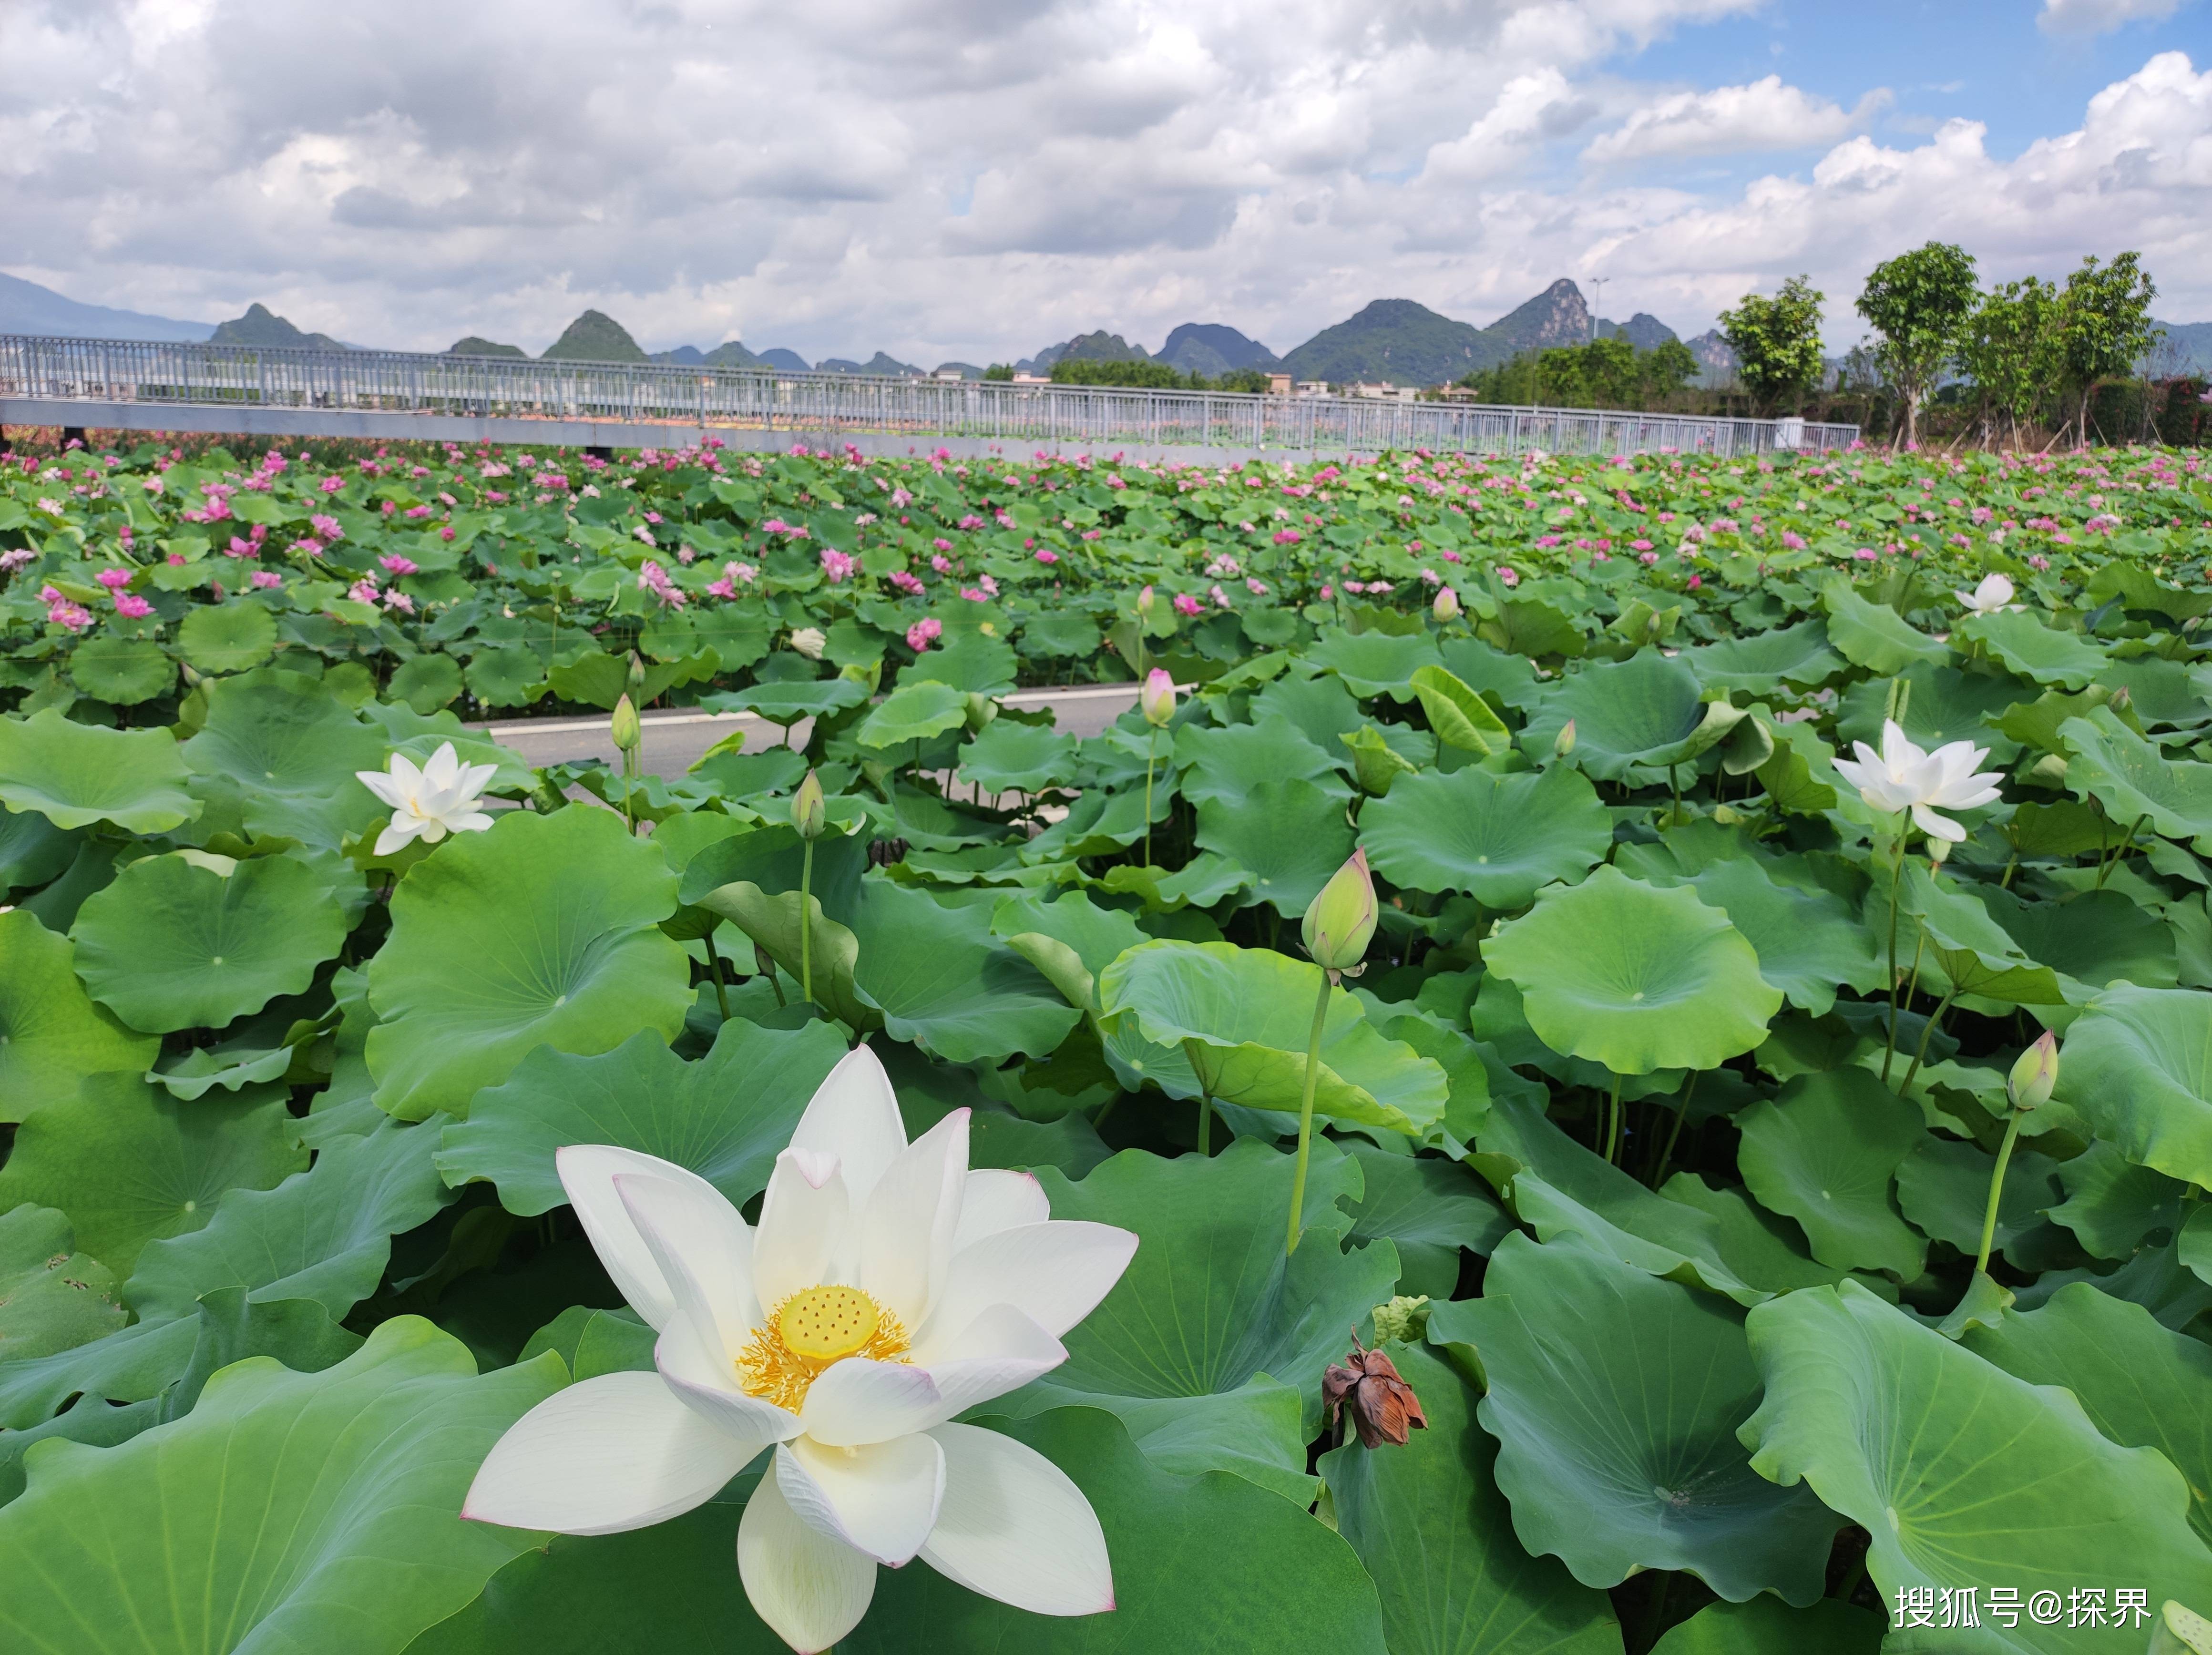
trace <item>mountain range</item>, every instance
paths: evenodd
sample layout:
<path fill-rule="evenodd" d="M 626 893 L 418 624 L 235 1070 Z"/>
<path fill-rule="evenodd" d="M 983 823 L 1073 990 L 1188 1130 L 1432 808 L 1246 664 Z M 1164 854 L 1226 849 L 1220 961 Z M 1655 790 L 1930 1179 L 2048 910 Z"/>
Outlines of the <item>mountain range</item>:
<path fill-rule="evenodd" d="M 1564 277 L 1484 328 L 1445 316 L 1408 299 L 1380 299 L 1281 355 L 1224 323 L 1184 323 L 1169 334 L 1157 354 L 1104 329 L 1045 346 L 1014 364 L 1017 371 L 1043 373 L 1060 360 L 1156 361 L 1209 379 L 1250 367 L 1335 384 L 1385 381 L 1405 386 L 1441 384 L 1535 350 L 1618 335 L 1643 350 L 1678 336 L 1654 316 L 1638 312 L 1624 323 L 1593 316 L 1577 283 Z M 0 273 L 0 333 L 336 349 L 349 348 L 330 335 L 304 331 L 257 301 L 235 318 L 214 324 L 82 303 L 34 282 Z M 659 363 L 911 377 L 931 373 L 980 379 L 981 367 L 953 361 L 930 370 L 878 351 L 866 361 L 833 356 L 813 364 L 785 347 L 755 352 L 738 341 L 647 353 L 620 323 L 597 310 L 585 310 L 543 354 L 543 360 Z M 2212 322 L 2157 323 L 2167 334 L 2154 361 L 2158 372 L 2212 373 Z M 1716 329 L 1686 342 L 1715 381 L 1732 376 L 1735 357 Z M 458 340 L 446 354 L 526 360 L 523 348 L 473 335 Z"/>

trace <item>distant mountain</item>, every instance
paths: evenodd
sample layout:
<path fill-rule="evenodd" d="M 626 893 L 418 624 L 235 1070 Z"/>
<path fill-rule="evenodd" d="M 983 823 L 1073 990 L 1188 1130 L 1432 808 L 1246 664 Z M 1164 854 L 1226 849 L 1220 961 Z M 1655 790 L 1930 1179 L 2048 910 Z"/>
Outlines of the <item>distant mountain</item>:
<path fill-rule="evenodd" d="M 477 336 L 468 336 L 458 341 L 443 354 L 452 355 L 481 356 L 527 360 L 527 354 L 520 347 L 511 344 L 495 343 Z"/>
<path fill-rule="evenodd" d="M 2212 322 L 2181 323 L 2154 321 L 2152 326 L 2165 329 L 2166 337 L 2151 355 L 2153 372 L 2212 375 Z"/>
<path fill-rule="evenodd" d="M 1346 320 L 1324 330 L 1284 356 L 1279 366 L 1297 378 L 1339 384 L 1386 380 L 1402 385 L 1425 385 L 1450 381 L 1471 371 L 1505 361 L 1516 353 L 1513 346 L 1463 322 L 1454 321 L 1408 300 L 1378 300 Z"/>
<path fill-rule="evenodd" d="M 704 365 L 720 367 L 747 367 L 762 365 L 763 359 L 748 349 L 738 341 L 732 340 L 722 343 L 706 354 L 702 360 Z"/>
<path fill-rule="evenodd" d="M 1052 360 L 1146 361 L 1152 359 L 1141 346 L 1129 343 L 1118 335 L 1101 330 L 1075 337 L 1059 349 Z M 1039 352 L 1040 367 L 1049 367 L 1043 359 L 1046 353 Z"/>
<path fill-rule="evenodd" d="M 1593 337 L 1593 318 L 1576 282 L 1564 277 L 1553 282 L 1544 292 L 1521 305 L 1481 331 L 1508 349 L 1511 356 L 1546 349 L 1581 345 Z"/>
<path fill-rule="evenodd" d="M 651 354 L 650 360 L 656 363 L 670 365 L 690 366 L 702 366 L 705 361 L 704 354 L 694 346 L 684 345 L 667 351 Z"/>
<path fill-rule="evenodd" d="M 193 343 L 207 340 L 214 331 L 214 325 L 75 301 L 39 284 L 0 273 L 0 333 Z"/>
<path fill-rule="evenodd" d="M 918 367 L 901 362 L 879 350 L 866 364 L 835 357 L 817 362 L 814 372 L 845 374 L 897 377 L 913 377 L 921 375 L 923 371 Z"/>
<path fill-rule="evenodd" d="M 1679 338 L 1675 331 L 1648 313 L 1638 312 L 1626 324 L 1599 318 L 1595 325 L 1595 336 L 1620 336 L 1639 351 L 1649 351 L 1662 343 Z"/>
<path fill-rule="evenodd" d="M 1266 369 L 1275 367 L 1278 359 L 1263 345 L 1225 324 L 1183 324 L 1172 331 L 1154 359 L 1185 373 L 1195 373 L 1212 379 L 1233 370 L 1251 368 Z"/>
<path fill-rule="evenodd" d="M 1062 342 L 1039 349 L 1033 357 L 1023 359 L 1012 365 L 1018 373 L 1048 374 L 1052 367 L 1067 350 L 1072 342 Z"/>
<path fill-rule="evenodd" d="M 757 359 L 763 365 L 788 372 L 810 372 L 810 364 L 795 352 L 783 348 L 774 348 L 759 353 Z"/>
<path fill-rule="evenodd" d="M 963 380 L 981 380 L 984 372 L 982 367 L 966 362 L 955 361 L 940 363 L 933 372 L 933 378 L 956 372 Z"/>
<path fill-rule="evenodd" d="M 571 323 L 558 339 L 543 353 L 543 360 L 554 361 L 616 362 L 643 362 L 650 360 L 627 330 L 614 319 L 596 310 L 587 309 Z"/>
<path fill-rule="evenodd" d="M 348 349 L 342 342 L 321 333 L 307 333 L 257 301 L 241 317 L 217 324 L 210 336 L 210 343 L 234 345 L 314 349 L 341 350 Z"/>
<path fill-rule="evenodd" d="M 1709 387 L 1733 381 L 1737 373 L 1738 362 L 1735 354 L 1717 329 L 1713 329 L 1687 342 L 1690 349 L 1704 366 L 1701 382 Z"/>

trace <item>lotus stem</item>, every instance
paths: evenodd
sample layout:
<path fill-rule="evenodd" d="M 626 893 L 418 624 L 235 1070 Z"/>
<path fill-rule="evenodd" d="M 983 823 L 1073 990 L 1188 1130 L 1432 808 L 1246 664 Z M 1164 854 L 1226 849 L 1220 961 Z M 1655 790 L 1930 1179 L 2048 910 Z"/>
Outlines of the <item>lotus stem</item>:
<path fill-rule="evenodd" d="M 2118 866 L 2134 844 L 2136 837 L 2148 817 L 2147 814 L 2136 819 L 2121 843 L 2114 851 L 2109 860 L 2101 860 L 2095 888 L 2102 890 L 2111 872 Z"/>
<path fill-rule="evenodd" d="M 1334 973 L 1323 969 L 1309 1040 L 1292 1189 L 1287 1227 L 1286 1257 L 1294 1253 L 1300 1238 L 1303 1206 L 1310 1156 L 1313 1115 L 1316 1093 L 1321 1046 Z"/>
<path fill-rule="evenodd" d="M 1898 903 L 1904 862 L 1905 815 L 1900 813 L 1899 831 L 1895 850 L 1890 892 L 1887 949 L 1890 1014 L 1881 1079 L 1887 1084 L 1894 1049 L 1899 1009 L 1899 983 L 1897 970 Z"/>
<path fill-rule="evenodd" d="M 1650 1179 L 1650 1187 L 1656 1190 L 1664 1179 L 1666 1167 L 1675 1148 L 1686 1118 L 1687 1110 L 1703 1070 L 1692 1072 L 1676 1107 L 1674 1118 Z"/>
<path fill-rule="evenodd" d="M 799 931 L 802 995 L 810 1004 L 815 1003 L 811 990 L 811 882 L 813 842 L 810 838 L 803 842 L 801 900 L 799 910 Z"/>
<path fill-rule="evenodd" d="M 719 1011 L 722 1019 L 726 1021 L 730 1015 L 721 963 L 714 943 L 713 931 L 710 927 L 703 939 L 711 978 L 714 987 Z"/>
<path fill-rule="evenodd" d="M 2024 1112 L 2015 1109 L 2012 1113 L 1997 1155 L 1992 1175 L 1975 1267 L 1976 1274 L 1986 1274 L 1999 1207 L 2002 1179 L 2017 1137 Z"/>
<path fill-rule="evenodd" d="M 1958 991 L 1954 984 L 1942 997 L 1935 1012 L 1925 1027 L 1911 1064 L 1899 1088 L 1899 1095 L 1906 1095 L 1923 1061 L 1933 1035 L 1939 1027 L 1942 1019 Z"/>
<path fill-rule="evenodd" d="M 1615 1072 L 1608 1095 L 1605 1128 L 1606 1133 L 1605 1157 L 1608 1163 L 1617 1165 L 1621 1134 L 1621 1104 L 1622 1076 Z"/>
<path fill-rule="evenodd" d="M 1203 1158 L 1210 1155 L 1210 1131 L 1212 1110 L 1212 1101 L 1210 1089 L 1201 1079 L 1201 1094 L 1197 1136 L 1198 1152 Z"/>
<path fill-rule="evenodd" d="M 1148 870 L 1152 864 L 1152 827 L 1154 776 L 1158 733 L 1157 725 L 1149 730 L 1145 801 L 1144 864 Z"/>

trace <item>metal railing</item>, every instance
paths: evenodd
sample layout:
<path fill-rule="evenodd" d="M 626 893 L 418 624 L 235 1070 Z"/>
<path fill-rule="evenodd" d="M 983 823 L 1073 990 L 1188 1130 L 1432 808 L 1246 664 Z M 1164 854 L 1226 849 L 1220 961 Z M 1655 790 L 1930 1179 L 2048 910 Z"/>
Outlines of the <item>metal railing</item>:
<path fill-rule="evenodd" d="M 1840 449 L 1858 438 L 1857 426 L 1604 410 L 1498 406 L 1376 397 L 1266 395 L 931 379 L 709 367 L 0 335 L 0 397 L 52 401 L 593 421 L 787 432 L 823 440 L 865 433 L 1043 445 L 1056 450 L 1200 447 L 1363 453 L 1421 448 L 1437 452 L 1608 454 L 1662 452 L 1733 454 Z"/>

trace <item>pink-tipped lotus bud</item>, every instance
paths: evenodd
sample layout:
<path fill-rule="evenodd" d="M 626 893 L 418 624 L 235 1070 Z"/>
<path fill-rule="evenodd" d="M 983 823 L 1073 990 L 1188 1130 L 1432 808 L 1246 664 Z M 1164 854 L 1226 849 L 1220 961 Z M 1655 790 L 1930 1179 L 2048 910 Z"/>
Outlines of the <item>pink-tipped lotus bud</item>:
<path fill-rule="evenodd" d="M 2051 1099 L 2058 1070 L 2058 1050 L 2056 1033 L 2048 1030 L 2029 1046 L 2016 1061 L 2007 1076 L 2007 1091 L 2013 1106 L 2022 1111 L 2034 1110 Z"/>
<path fill-rule="evenodd" d="M 1336 871 L 1307 909 L 1302 923 L 1302 938 L 1310 958 L 1331 973 L 1358 973 L 1377 924 L 1377 902 L 1364 852 L 1361 847 Z"/>
<path fill-rule="evenodd" d="M 1577 737 L 1575 721 L 1571 718 L 1562 727 L 1554 740 L 1554 755 L 1563 758 L 1571 754 L 1575 747 Z"/>
<path fill-rule="evenodd" d="M 1446 586 L 1439 588 L 1431 605 L 1433 616 L 1440 623 L 1446 623 L 1456 618 L 1461 611 L 1461 604 L 1453 588 Z"/>
<path fill-rule="evenodd" d="M 1149 619 L 1153 611 L 1156 602 L 1154 589 L 1148 585 L 1142 588 L 1138 597 L 1136 606 L 1139 617 Z"/>
<path fill-rule="evenodd" d="M 810 769 L 793 798 L 791 807 L 791 820 L 802 838 L 810 840 L 819 837 L 824 829 L 826 815 L 824 793 L 816 773 Z"/>
<path fill-rule="evenodd" d="M 1166 725 L 1173 718 L 1176 706 L 1175 686 L 1170 674 L 1163 670 L 1153 669 L 1147 675 L 1140 692 L 1139 701 L 1143 714 L 1148 724 L 1157 728 Z"/>

